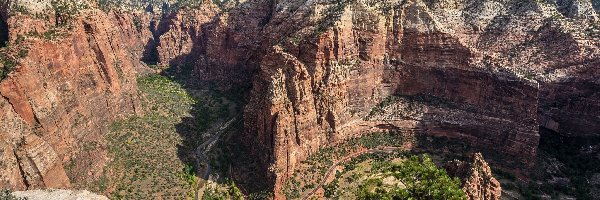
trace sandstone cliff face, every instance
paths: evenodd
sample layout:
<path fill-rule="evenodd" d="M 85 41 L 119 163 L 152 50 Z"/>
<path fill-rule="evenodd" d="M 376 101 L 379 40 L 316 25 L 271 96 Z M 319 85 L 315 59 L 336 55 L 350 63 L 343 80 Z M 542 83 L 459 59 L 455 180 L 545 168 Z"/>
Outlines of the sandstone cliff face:
<path fill-rule="evenodd" d="M 136 84 L 136 74 L 145 67 L 138 61 L 144 48 L 144 35 L 150 35 L 135 28 L 132 15 L 115 12 L 105 13 L 91 8 L 81 12 L 71 23 L 72 30 L 61 29 L 54 24 L 55 20 L 44 20 L 18 13 L 11 13 L 7 20 L 10 30 L 10 41 L 9 48 L 20 48 L 25 53 L 19 56 L 16 68 L 8 77 L 0 81 L 0 163 L 0 187 L 10 187 L 15 189 L 50 188 L 61 188 L 70 187 L 71 183 L 66 171 L 78 182 L 92 179 L 100 174 L 107 159 L 105 144 L 102 134 L 111 120 L 139 112 L 139 97 Z"/>
<path fill-rule="evenodd" d="M 203 4 L 201 7 L 193 9 L 183 9 L 169 15 L 160 19 L 153 28 L 155 37 L 153 42 L 156 42 L 156 62 L 161 65 L 168 66 L 189 65 L 193 65 L 195 60 L 199 55 L 199 48 L 201 48 L 204 40 L 203 25 L 210 23 L 218 12 L 218 8 L 211 4 Z"/>
<path fill-rule="evenodd" d="M 95 176 L 107 158 L 104 151 L 87 152 L 80 149 L 103 148 L 102 132 L 107 122 L 118 117 L 138 112 L 135 73 L 145 68 L 136 60 L 142 59 L 162 65 L 193 66 L 200 81 L 215 82 L 224 89 L 252 87 L 244 114 L 245 140 L 252 149 L 249 153 L 261 162 L 264 173 L 274 185 L 277 199 L 280 186 L 294 170 L 296 164 L 323 146 L 374 131 L 378 125 L 390 125 L 397 129 L 415 129 L 434 136 L 446 136 L 467 141 L 479 150 L 502 153 L 499 157 L 529 165 L 536 151 L 539 138 L 538 125 L 572 136 L 597 136 L 600 129 L 598 113 L 600 106 L 599 81 L 600 32 L 597 1 L 584 0 L 532 1 L 510 0 L 405 0 L 348 0 L 342 1 L 248 0 L 217 6 L 209 2 L 157 18 L 140 13 L 101 12 L 93 8 L 78 16 L 70 33 L 55 42 L 29 36 L 24 43 L 30 48 L 28 55 L 20 59 L 18 69 L 0 83 L 1 133 L 0 138 L 2 161 L 9 167 L 0 168 L 0 186 L 9 185 L 16 188 L 63 187 L 70 184 L 63 167 L 71 158 L 86 157 L 87 165 L 76 164 L 73 174 Z M 21 15 L 1 12 L 2 20 L 9 25 L 9 41 L 16 42 L 21 34 L 49 32 L 58 21 L 52 17 L 48 22 Z M 391 95 L 411 99 L 425 105 L 417 110 L 405 103 L 379 104 Z M 60 177 L 48 181 L 44 177 Z"/>
<path fill-rule="evenodd" d="M 597 111 L 597 79 L 598 52 L 597 17 L 592 11 L 589 15 L 563 12 L 565 4 L 574 5 L 582 11 L 591 9 L 589 1 L 553 4 L 544 2 L 502 1 L 384 1 L 377 3 L 366 1 L 318 2 L 277 1 L 270 21 L 262 31 L 269 40 L 262 43 L 269 47 L 261 59 L 259 71 L 254 80 L 249 102 L 245 110 L 245 126 L 248 140 L 255 149 L 253 153 L 270 169 L 275 185 L 275 191 L 292 173 L 295 165 L 322 146 L 367 132 L 369 128 L 381 124 L 403 124 L 404 118 L 376 118 L 364 120 L 374 106 L 390 95 L 429 97 L 440 100 L 444 105 L 429 109 L 411 126 L 398 128 L 418 129 L 435 136 L 447 136 L 465 141 L 502 159 L 531 165 L 539 141 L 538 125 L 555 127 L 564 134 L 597 135 L 599 127 L 594 124 L 598 118 L 589 112 Z M 383 113 L 404 112 L 390 108 Z M 588 30 L 581 30 L 576 27 L 592 27 Z"/>
<path fill-rule="evenodd" d="M 194 67 L 199 82 L 214 83 L 223 89 L 248 88 L 252 80 L 252 76 L 257 68 L 260 57 L 265 50 L 260 48 L 264 39 L 261 30 L 268 21 L 272 10 L 273 1 L 255 0 L 247 1 L 228 1 L 221 5 L 217 5 L 210 1 L 204 1 L 199 5 L 183 8 L 150 22 L 154 37 L 149 43 L 146 50 L 145 60 L 166 66 L 185 67 Z"/>

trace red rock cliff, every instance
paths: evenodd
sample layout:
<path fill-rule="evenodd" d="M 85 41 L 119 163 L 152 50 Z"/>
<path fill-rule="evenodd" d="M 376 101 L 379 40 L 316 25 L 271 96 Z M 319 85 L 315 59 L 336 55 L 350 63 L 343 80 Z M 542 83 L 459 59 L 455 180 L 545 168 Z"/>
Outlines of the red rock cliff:
<path fill-rule="evenodd" d="M 378 124 L 392 124 L 399 128 L 419 129 L 432 136 L 446 136 L 466 141 L 477 149 L 485 150 L 504 163 L 510 163 L 531 165 L 539 140 L 538 125 L 557 124 L 559 130 L 577 129 L 580 135 L 597 133 L 598 126 L 592 125 L 597 119 L 587 112 L 595 109 L 598 101 L 596 84 L 590 77 L 597 77 L 598 43 L 592 39 L 599 36 L 576 29 L 598 21 L 593 19 L 571 17 L 569 21 L 547 17 L 558 14 L 551 5 L 533 2 L 462 1 L 429 3 L 418 0 L 401 2 L 383 1 L 376 3 L 365 1 L 346 1 L 325 3 L 281 1 L 274 6 L 275 12 L 262 33 L 273 43 L 264 42 L 262 47 L 269 46 L 262 58 L 244 114 L 246 136 L 254 149 L 251 153 L 261 159 L 275 184 L 276 199 L 282 183 L 293 173 L 296 164 L 323 146 L 364 133 Z M 417 119 L 410 119 L 418 125 L 401 127 L 405 118 L 387 117 L 406 111 L 387 107 L 381 116 L 368 119 L 372 107 L 391 94 L 411 97 L 430 97 L 445 105 L 431 107 Z M 562 102 L 551 109 L 547 105 Z M 570 115 L 585 116 L 581 120 Z M 574 100 L 574 93 L 581 95 Z"/>
<path fill-rule="evenodd" d="M 71 181 L 64 170 L 67 163 L 75 163 L 74 168 L 69 170 L 75 179 L 89 180 L 100 174 L 107 159 L 105 142 L 102 134 L 112 120 L 139 112 L 139 97 L 136 84 L 136 74 L 145 68 L 139 61 L 149 32 L 136 28 L 133 22 L 134 15 L 115 12 L 106 13 L 93 9 L 88 9 L 83 11 L 71 22 L 72 30 L 56 27 L 54 18 L 48 21 L 13 12 L 7 20 L 10 30 L 10 43 L 8 48 L 17 48 L 26 53 L 18 55 L 16 69 L 0 82 L 0 162 L 0 187 L 10 187 L 15 189 L 50 188 L 69 188 Z"/>

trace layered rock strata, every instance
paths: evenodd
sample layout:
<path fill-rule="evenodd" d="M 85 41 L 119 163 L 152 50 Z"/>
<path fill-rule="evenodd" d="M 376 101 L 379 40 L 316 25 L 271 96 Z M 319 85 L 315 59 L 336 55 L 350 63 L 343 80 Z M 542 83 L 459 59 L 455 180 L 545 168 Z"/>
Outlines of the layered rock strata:
<path fill-rule="evenodd" d="M 75 150 L 86 144 L 102 147 L 101 131 L 104 123 L 123 115 L 138 112 L 134 77 L 136 69 L 141 69 L 138 59 L 164 65 L 193 66 L 200 82 L 214 82 L 221 89 L 251 88 L 244 114 L 244 140 L 250 148 L 247 156 L 255 156 L 262 166 L 260 171 L 274 187 L 275 198 L 281 198 L 280 187 L 295 169 L 296 165 L 321 147 L 386 128 L 416 130 L 435 136 L 446 136 L 466 141 L 477 149 L 493 155 L 501 165 L 508 158 L 530 165 L 536 153 L 539 138 L 538 126 L 543 126 L 562 134 L 574 136 L 596 136 L 600 131 L 598 111 L 600 107 L 599 84 L 600 31 L 597 2 L 588 0 L 553 1 L 489 0 L 480 1 L 462 0 L 429 1 L 425 0 L 346 0 L 342 1 L 248 0 L 217 6 L 208 0 L 196 7 L 185 8 L 154 18 L 92 9 L 78 17 L 70 34 L 56 43 L 37 39 L 26 40 L 31 47 L 28 55 L 20 60 L 18 69 L 0 83 L 3 102 L 1 142 L 3 161 L 14 167 L 1 168 L 3 184 L 18 188 L 68 185 L 68 178 L 58 178 L 56 183 L 43 181 L 44 177 L 65 177 L 63 164 L 82 152 Z M 57 21 L 50 17 L 50 23 L 0 13 L 9 26 L 9 41 L 17 41 L 17 35 L 50 30 Z M 98 172 L 106 156 L 102 153 L 89 153 L 91 167 L 74 170 Z M 390 101 L 390 97 L 403 97 L 402 102 Z"/>
<path fill-rule="evenodd" d="M 15 69 L 4 79 L 0 82 L 0 164 L 0 187 L 7 187 L 19 190 L 38 188 L 66 188 L 72 184 L 67 172 L 78 181 L 93 179 L 101 174 L 104 165 L 108 160 L 103 133 L 112 120 L 140 112 L 136 80 L 136 75 L 146 68 L 139 60 L 145 45 L 146 35 L 150 37 L 150 32 L 137 28 L 134 22 L 134 15 L 112 12 L 105 13 L 97 9 L 84 9 L 67 24 L 58 24 L 53 14 L 49 14 L 50 20 L 36 17 L 32 14 L 13 12 L 2 19 L 8 22 L 10 34 L 9 52 L 19 52 L 18 55 L 8 53 L 3 56 L 14 60 L 16 64 Z M 37 4 L 24 4 L 20 6 L 34 6 Z M 43 11 L 53 13 L 52 9 Z"/>

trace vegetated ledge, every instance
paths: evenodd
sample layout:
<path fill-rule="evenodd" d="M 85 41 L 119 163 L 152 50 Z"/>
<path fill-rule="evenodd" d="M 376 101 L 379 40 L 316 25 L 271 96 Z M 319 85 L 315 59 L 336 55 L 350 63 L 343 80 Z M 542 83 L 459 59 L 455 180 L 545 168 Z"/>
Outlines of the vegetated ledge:
<path fill-rule="evenodd" d="M 407 130 L 403 131 L 378 132 L 366 135 L 320 149 L 300 164 L 292 176 L 285 184 L 281 192 L 289 199 L 305 199 L 313 197 L 340 198 L 340 197 L 354 199 L 358 198 L 366 192 L 357 193 L 358 189 L 356 183 L 368 183 L 367 178 L 382 178 L 380 170 L 394 165 L 398 162 L 402 163 L 413 154 L 429 154 L 437 166 L 444 166 L 452 177 L 460 178 L 462 190 L 471 198 L 485 197 L 491 199 L 498 199 L 500 195 L 500 185 L 493 176 L 488 165 L 483 159 L 481 153 L 476 153 L 473 158 L 468 158 L 471 150 L 466 143 L 455 140 L 451 140 L 440 138 L 433 138 Z M 457 191 L 452 192 L 448 187 L 439 192 L 448 195 L 462 193 Z M 348 176 L 344 174 L 358 172 L 354 169 L 366 171 L 367 174 Z M 391 192 L 384 192 L 377 195 L 393 195 L 398 193 Z M 421 176 L 418 174 L 404 174 L 403 176 Z M 416 193 L 408 193 L 405 195 L 420 195 Z M 426 162 L 428 156 L 424 156 Z M 487 180 L 482 182 L 476 180 Z M 422 180 L 426 182 L 432 180 Z M 320 190 L 321 186 L 324 190 Z"/>

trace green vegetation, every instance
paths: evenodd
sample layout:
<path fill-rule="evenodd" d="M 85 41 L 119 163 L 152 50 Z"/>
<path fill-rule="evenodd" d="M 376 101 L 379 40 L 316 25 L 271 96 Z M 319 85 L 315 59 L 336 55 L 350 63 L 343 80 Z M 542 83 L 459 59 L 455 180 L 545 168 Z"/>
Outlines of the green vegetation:
<path fill-rule="evenodd" d="M 192 165 L 186 164 L 181 174 L 180 175 L 185 181 L 191 188 L 197 188 L 198 186 L 198 181 L 199 179 L 196 175 L 195 171 Z M 193 189 L 188 191 L 187 196 L 193 197 L 195 194 L 195 190 Z"/>
<path fill-rule="evenodd" d="M 309 156 L 306 160 L 301 162 L 299 166 L 293 175 L 284 186 L 282 192 L 290 199 L 298 198 L 307 192 L 313 189 L 323 177 L 334 162 L 361 149 L 373 149 L 378 147 L 389 146 L 398 147 L 403 145 L 408 142 L 412 142 L 413 138 L 410 136 L 391 132 L 393 133 L 375 133 L 358 138 L 353 138 L 346 141 L 335 146 L 327 147 L 323 148 Z M 358 156 L 358 158 L 371 158 L 366 155 L 382 156 L 379 154 L 367 154 L 365 155 Z M 325 186 L 331 193 L 336 185 Z M 351 165 L 356 162 L 353 158 L 349 163 Z M 392 154 L 396 156 L 400 154 Z"/>
<path fill-rule="evenodd" d="M 5 47 L 0 48 L 0 81 L 8 77 L 8 73 L 9 74 L 16 69 L 19 61 L 19 59 L 26 57 L 28 55 L 29 51 L 28 47 L 24 45 L 21 45 L 24 39 L 24 36 L 18 36 L 14 42 L 10 43 L 7 42 Z"/>
<path fill-rule="evenodd" d="M 404 95 L 394 94 L 383 99 L 376 105 L 372 108 L 368 115 L 366 115 L 362 120 L 370 120 L 374 119 L 381 120 L 381 117 L 385 117 L 390 114 L 407 119 L 420 120 L 424 113 L 426 113 L 425 108 L 440 108 L 473 113 L 482 113 L 494 116 L 498 114 L 490 109 L 483 109 L 474 105 L 466 104 L 461 104 L 453 102 L 444 98 L 438 97 L 425 93 L 420 94 L 412 95 Z"/>
<path fill-rule="evenodd" d="M 24 15 L 29 14 L 29 10 L 23 5 L 19 4 L 15 4 L 15 6 L 14 4 L 12 10 L 18 13 L 24 14 L 26 14 Z"/>
<path fill-rule="evenodd" d="M 28 33 L 27 36 L 31 37 L 35 37 L 44 39 L 48 41 L 56 41 L 69 35 L 69 32 L 61 27 L 57 26 L 52 26 L 54 27 L 50 27 L 49 29 L 42 33 L 34 32 L 33 31 Z"/>
<path fill-rule="evenodd" d="M 141 20 L 138 16 L 134 16 L 132 20 L 135 27 L 138 32 L 141 32 L 143 30 L 143 26 Z"/>
<path fill-rule="evenodd" d="M 241 200 L 245 199 L 245 197 L 241 192 L 239 188 L 236 185 L 234 181 L 228 181 L 230 182 L 228 186 L 224 188 L 222 187 L 210 187 L 206 189 L 201 199 L 204 200 Z"/>
<path fill-rule="evenodd" d="M 214 4 L 218 6 L 221 10 L 222 11 L 226 11 L 240 4 L 239 0 L 212 0 Z"/>
<path fill-rule="evenodd" d="M 465 194 L 460 188 L 460 180 L 456 178 L 450 178 L 443 169 L 437 167 L 428 155 L 423 155 L 422 157 L 412 156 L 400 164 L 391 164 L 376 171 L 383 175 L 375 178 L 370 178 L 360 185 L 357 195 L 358 199 L 467 199 Z M 397 179 L 399 183 L 385 184 L 383 179 L 388 177 L 393 177 L 392 180 Z"/>
<path fill-rule="evenodd" d="M 111 130 L 107 135 L 108 149 L 113 161 L 108 164 L 105 171 L 112 174 L 107 174 L 93 185 L 94 191 L 103 193 L 108 188 L 117 188 L 109 195 L 113 198 L 120 199 L 182 198 L 194 194 L 195 178 L 193 169 L 188 165 L 180 160 L 178 156 L 179 146 L 183 143 L 181 137 L 178 133 L 176 127 L 182 117 L 189 113 L 189 108 L 197 101 L 185 91 L 180 85 L 165 77 L 158 75 L 151 75 L 138 79 L 139 88 L 145 95 L 146 99 L 142 103 L 145 108 L 151 110 L 143 116 L 136 116 L 115 122 L 111 126 Z"/>
<path fill-rule="evenodd" d="M 395 2 L 392 0 L 371 0 L 366 2 L 366 4 L 370 6 L 375 8 L 381 12 L 384 16 L 388 16 L 392 14 L 392 10 L 396 7 L 400 5 L 406 3 L 404 2 Z"/>
<path fill-rule="evenodd" d="M 363 184 L 367 179 L 379 177 L 381 176 L 380 169 L 393 163 L 400 163 L 410 154 L 407 152 L 397 150 L 392 152 L 377 152 L 365 154 L 352 158 L 349 162 L 346 162 L 342 171 L 337 171 L 335 178 L 332 182 L 324 186 L 323 187 L 330 199 L 357 199 L 356 192 L 361 184 Z"/>
<path fill-rule="evenodd" d="M 110 131 L 106 136 L 109 154 L 112 160 L 105 169 L 105 174 L 98 180 L 86 187 L 100 193 L 104 193 L 115 199 L 178 199 L 193 198 L 200 181 L 193 165 L 194 149 L 205 140 L 200 133 L 205 130 L 219 118 L 227 114 L 223 107 L 220 99 L 214 99 L 211 95 L 184 88 L 180 79 L 175 79 L 160 75 L 149 75 L 138 79 L 138 86 L 143 96 L 141 104 L 146 113 L 142 116 L 135 116 L 114 122 L 110 127 Z M 107 190 L 113 191 L 107 194 Z"/>
<path fill-rule="evenodd" d="M 73 28 L 73 22 L 76 18 L 80 14 L 82 10 L 89 9 L 90 7 L 87 2 L 83 1 L 73 0 L 51 0 L 50 3 L 51 9 L 55 11 L 53 13 L 56 20 L 55 24 L 46 31 L 42 33 L 39 33 L 35 31 L 31 31 L 23 36 L 32 37 L 36 37 L 41 38 L 52 41 L 65 36 L 68 35 L 68 31 Z M 25 6 L 16 4 L 12 7 L 18 12 L 29 15 L 37 19 L 50 20 L 49 12 L 41 13 L 30 13 Z"/>
<path fill-rule="evenodd" d="M 78 14 L 79 15 L 81 10 L 89 8 L 89 5 L 80 1 L 72 0 L 53 0 L 49 3 L 51 3 L 52 8 L 55 12 L 56 21 L 56 25 L 62 27 L 66 27 L 71 28 L 72 22 Z"/>
<path fill-rule="evenodd" d="M 334 197 L 332 196 L 336 194 L 335 193 L 339 186 L 339 180 L 337 179 L 334 180 L 328 184 L 323 186 L 324 194 L 325 197 L 328 198 Z"/>
<path fill-rule="evenodd" d="M 434 163 L 444 163 L 451 160 L 466 160 L 471 150 L 470 146 L 462 142 L 443 137 L 430 137 L 410 132 L 391 132 L 387 133 L 376 133 L 358 138 L 350 139 L 343 143 L 330 147 L 323 148 L 309 156 L 306 160 L 301 162 L 292 176 L 283 187 L 282 192 L 289 199 L 305 197 L 309 192 L 317 188 L 330 169 L 335 169 L 335 179 L 327 181 L 322 187 L 324 197 L 328 199 L 466 199 L 465 195 L 460 188 L 460 180 L 451 177 L 441 168 L 437 167 Z M 406 152 L 401 148 L 389 148 L 385 149 L 380 147 L 402 147 L 408 145 L 415 149 Z M 427 155 L 415 156 L 425 153 L 432 153 L 436 155 L 431 157 Z M 332 168 L 334 163 L 338 163 L 337 167 Z M 366 152 L 368 148 L 376 151 Z M 355 156 L 347 160 L 350 154 Z M 487 155 L 492 155 L 492 153 L 483 152 Z M 365 152 L 361 155 L 355 152 Z"/>
<path fill-rule="evenodd" d="M 16 61 L 8 57 L 6 57 L 0 53 L 0 81 L 8 77 L 8 73 L 9 74 L 15 69 L 17 64 Z"/>
<path fill-rule="evenodd" d="M 585 35 L 587 35 L 592 38 L 596 38 L 600 37 L 600 24 L 596 23 L 593 23 L 583 31 L 587 34 Z"/>
<path fill-rule="evenodd" d="M 321 34 L 326 31 L 334 25 L 336 21 L 338 21 L 341 17 L 343 13 L 343 12 L 347 6 L 352 4 L 357 0 L 339 0 L 341 1 L 336 1 L 327 8 L 322 15 L 323 17 L 318 21 L 315 30 L 315 34 L 313 35 L 317 36 Z"/>
<path fill-rule="evenodd" d="M 111 1 L 109 0 L 98 0 L 98 6 L 102 11 L 107 12 L 110 10 L 111 6 Z"/>
<path fill-rule="evenodd" d="M 102 11 L 107 12 L 113 9 L 119 10 L 148 11 L 153 11 L 160 10 L 163 14 L 167 14 L 175 12 L 180 9 L 187 8 L 196 8 L 202 5 L 204 1 L 196 0 L 174 0 L 170 1 L 154 0 L 134 1 L 114 0 L 97 0 L 98 6 Z M 220 1 L 214 0 L 215 4 L 218 6 L 231 3 L 238 2 L 238 0 L 226 0 Z"/>
<path fill-rule="evenodd" d="M 384 99 L 374 107 L 371 110 L 369 114 L 365 119 L 367 119 L 377 114 L 384 113 L 386 108 L 391 105 L 399 101 L 400 99 L 400 97 L 392 95 L 393 96 L 389 96 Z"/>

